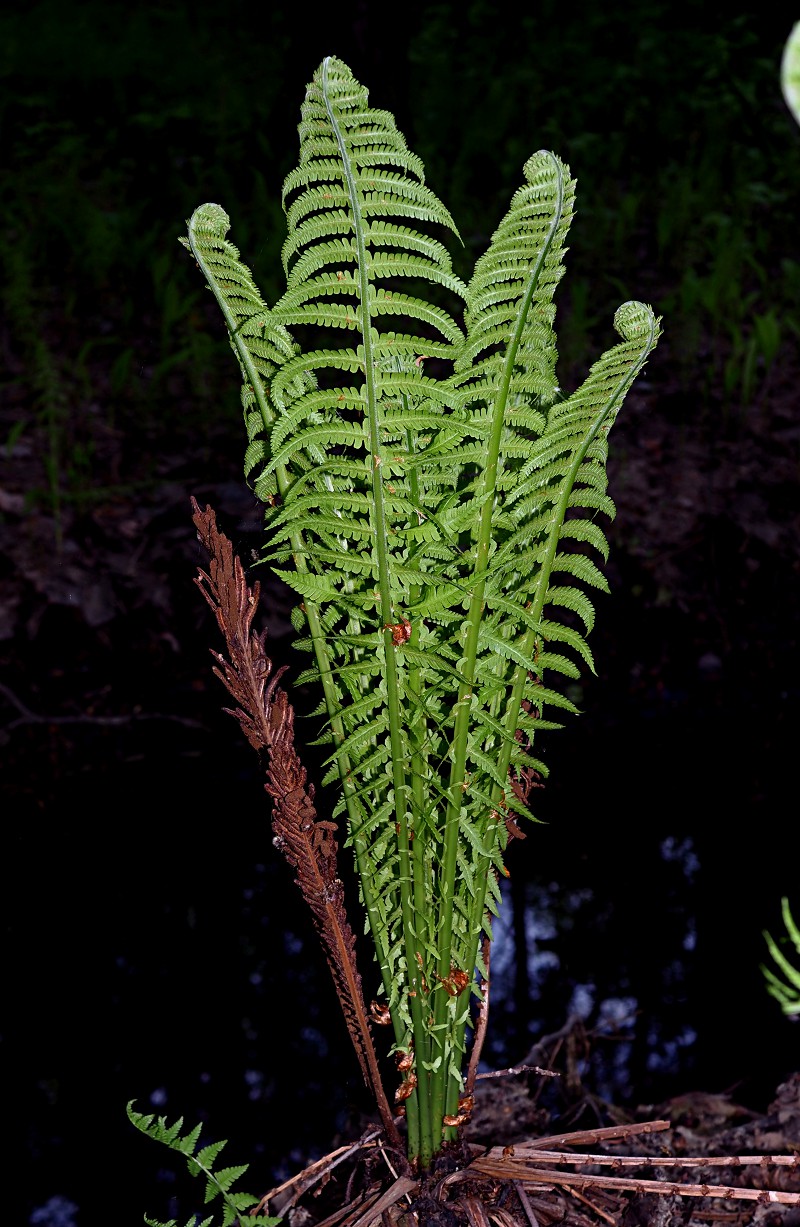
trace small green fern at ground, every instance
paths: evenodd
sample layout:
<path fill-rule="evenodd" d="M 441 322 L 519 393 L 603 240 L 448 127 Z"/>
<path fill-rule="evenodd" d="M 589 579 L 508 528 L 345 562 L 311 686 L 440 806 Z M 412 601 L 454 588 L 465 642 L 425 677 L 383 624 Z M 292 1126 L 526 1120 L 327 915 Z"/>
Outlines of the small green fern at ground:
<path fill-rule="evenodd" d="M 223 1207 L 219 1227 L 231 1227 L 247 1214 L 247 1224 L 253 1227 L 275 1227 L 283 1220 L 270 1216 L 248 1214 L 260 1200 L 249 1194 L 231 1191 L 233 1185 L 248 1169 L 248 1165 L 231 1166 L 214 1171 L 214 1164 L 226 1143 L 225 1139 L 196 1150 L 202 1128 L 199 1124 L 189 1133 L 182 1135 L 183 1117 L 168 1126 L 166 1118 L 134 1111 L 131 1100 L 127 1107 L 127 1114 L 133 1125 L 149 1138 L 160 1142 L 184 1157 L 191 1175 L 204 1177 L 206 1182 L 204 1201 L 206 1205 L 217 1197 L 222 1197 Z M 199 1222 L 194 1215 L 188 1222 L 186 1227 L 215 1227 L 213 1214 Z M 178 1227 L 174 1219 L 165 1224 L 145 1217 L 144 1222 L 150 1227 Z"/>

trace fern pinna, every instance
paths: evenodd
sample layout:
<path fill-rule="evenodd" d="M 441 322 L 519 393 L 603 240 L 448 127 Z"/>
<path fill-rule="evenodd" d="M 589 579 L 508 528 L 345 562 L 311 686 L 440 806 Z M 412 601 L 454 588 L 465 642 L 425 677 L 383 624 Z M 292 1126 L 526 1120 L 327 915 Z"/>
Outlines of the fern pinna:
<path fill-rule="evenodd" d="M 532 819 L 527 796 L 531 780 L 548 772 L 533 750 L 537 732 L 561 726 L 553 717 L 575 709 L 559 686 L 593 662 L 586 638 L 595 614 L 587 589 L 607 586 L 594 560 L 608 549 L 597 517 L 615 512 L 606 490 L 606 438 L 626 394 L 657 342 L 660 324 L 649 307 L 632 301 L 618 308 L 614 323 L 621 340 L 595 363 L 582 387 L 566 398 L 557 386 L 553 295 L 560 279 L 576 187 L 564 162 L 547 150 L 534 154 L 524 167 L 524 181 L 467 286 L 455 274 L 441 235 L 458 233 L 388 112 L 369 107 L 367 92 L 341 61 L 328 57 L 316 72 L 301 110 L 299 164 L 284 184 L 286 293 L 269 309 L 227 236 L 229 216 L 212 203 L 195 210 L 186 242 L 222 308 L 242 373 L 247 477 L 266 504 L 264 558 L 300 597 L 292 620 L 314 662 L 296 681 L 321 685 L 322 742 L 331 747 L 324 784 L 339 784 L 334 815 L 346 824 L 394 1034 L 411 1158 L 423 1168 L 457 1130 L 471 996 L 479 991 L 481 941 L 498 906 L 504 847 L 517 818 Z"/>
<path fill-rule="evenodd" d="M 219 1227 L 234 1227 L 244 1220 L 252 1227 L 277 1227 L 283 1220 L 278 1217 L 257 1213 L 263 1203 L 253 1195 L 233 1191 L 233 1185 L 248 1169 L 248 1164 L 215 1169 L 216 1160 L 228 1142 L 221 1140 L 198 1148 L 202 1126 L 198 1125 L 188 1133 L 182 1135 L 183 1117 L 168 1125 L 165 1118 L 135 1111 L 131 1100 L 127 1106 L 127 1115 L 132 1124 L 143 1134 L 184 1156 L 189 1173 L 203 1178 L 205 1182 L 204 1200 L 206 1205 L 218 1197 L 221 1201 L 222 1213 Z M 185 1227 L 213 1227 L 213 1214 L 201 1220 L 194 1214 Z M 147 1227 L 179 1227 L 175 1220 L 165 1223 L 145 1217 L 144 1221 Z"/>

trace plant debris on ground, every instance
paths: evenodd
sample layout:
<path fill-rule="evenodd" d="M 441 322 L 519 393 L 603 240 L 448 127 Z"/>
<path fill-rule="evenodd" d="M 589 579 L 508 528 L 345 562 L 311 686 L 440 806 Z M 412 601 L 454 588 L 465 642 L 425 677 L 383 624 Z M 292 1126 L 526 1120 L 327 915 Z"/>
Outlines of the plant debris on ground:
<path fill-rule="evenodd" d="M 264 1195 L 260 1209 L 286 1215 L 294 1227 L 369 1227 L 370 1223 L 486 1227 L 491 1222 L 501 1227 L 548 1227 L 552 1224 L 598 1227 L 600 1223 L 686 1227 L 722 1223 L 740 1227 L 751 1224 L 792 1225 L 800 1221 L 800 1075 L 793 1075 L 777 1092 L 765 1115 L 739 1107 L 731 1096 L 688 1095 L 629 1114 L 594 1101 L 590 1110 L 618 1123 L 547 1135 L 547 1116 L 535 1107 L 536 1095 L 526 1092 L 529 1120 L 522 1108 L 510 1130 L 504 1086 L 485 1082 L 474 1121 L 466 1131 L 462 1146 L 443 1157 L 423 1183 L 395 1170 L 399 1157 L 388 1151 L 380 1129 L 369 1129 L 359 1141 L 341 1146 Z"/>

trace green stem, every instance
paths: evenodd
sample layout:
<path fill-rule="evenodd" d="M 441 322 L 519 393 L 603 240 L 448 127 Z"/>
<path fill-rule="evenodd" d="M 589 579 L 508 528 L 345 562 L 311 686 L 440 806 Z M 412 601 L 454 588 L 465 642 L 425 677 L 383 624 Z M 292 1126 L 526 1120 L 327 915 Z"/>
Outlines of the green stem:
<path fill-rule="evenodd" d="M 417 704 L 410 716 L 408 733 L 410 742 L 411 807 L 413 830 L 411 853 L 413 876 L 413 901 L 418 947 L 426 964 L 425 952 L 432 945 L 431 916 L 432 885 L 429 880 L 426 865 L 428 839 L 426 802 L 427 758 L 425 751 L 427 724 L 421 705 L 423 690 L 421 670 L 417 665 L 408 670 L 407 686 L 409 695 L 416 698 Z M 431 1054 L 430 1034 L 426 1026 L 422 1033 L 415 1035 L 417 1077 L 430 1083 L 430 1075 L 425 1066 L 430 1064 Z M 417 472 L 413 469 L 408 481 L 412 502 L 419 507 L 420 492 Z M 418 622 L 412 626 L 410 644 L 418 649 L 420 640 L 420 626 Z M 409 589 L 409 605 L 415 605 L 419 595 L 418 589 Z M 411 437 L 407 434 L 407 450 L 412 451 Z M 425 1013 L 430 1010 L 425 1000 Z M 420 983 L 418 992 L 423 991 Z"/>
<path fill-rule="evenodd" d="M 439 976 L 443 979 L 450 975 L 452 948 L 452 932 L 460 816 L 463 796 L 467 787 L 466 768 L 471 703 L 477 665 L 478 645 L 484 606 L 485 580 L 491 544 L 500 449 L 509 389 L 519 346 L 526 326 L 527 316 L 548 251 L 560 224 L 563 204 L 563 179 L 559 173 L 557 203 L 548 233 L 531 273 L 518 310 L 515 328 L 506 351 L 499 385 L 492 412 L 492 423 L 481 490 L 482 502 L 472 581 L 472 594 L 467 619 L 467 634 L 461 671 L 464 678 L 457 700 L 449 791 L 449 800 L 445 822 L 443 863 L 440 902 Z M 444 1058 L 433 1080 L 432 1091 L 432 1111 L 435 1121 L 441 1122 L 445 1109 L 445 1100 L 452 1102 L 453 1091 L 447 1092 L 446 1085 L 450 1077 L 448 1044 L 444 1041 Z M 446 1029 L 449 999 L 443 991 L 436 994 L 435 1025 L 438 1034 L 443 1036 Z M 473 962 L 464 971 L 472 978 Z"/>
<path fill-rule="evenodd" d="M 415 931 L 405 766 L 406 755 L 402 732 L 396 650 L 391 629 L 397 617 L 392 596 L 387 535 L 389 527 L 386 517 L 382 470 L 383 457 L 378 409 L 377 369 L 375 365 L 370 300 L 369 255 L 367 251 L 359 195 L 349 149 L 331 101 L 328 85 L 329 57 L 323 63 L 322 88 L 328 117 L 338 145 L 350 203 L 357 257 L 360 328 L 364 350 L 365 379 L 374 515 L 373 524 L 378 571 L 379 609 L 382 624 L 390 747 L 399 861 L 401 911 L 407 978 L 415 1053 L 424 1050 L 426 1033 L 422 992 L 421 955 Z M 430 1118 L 427 1101 L 427 1082 L 417 1059 L 417 1087 L 414 1093 L 419 1107 L 420 1133 L 418 1158 L 422 1166 L 427 1167 L 432 1156 Z M 409 1135 L 409 1158 L 416 1158 Z"/>

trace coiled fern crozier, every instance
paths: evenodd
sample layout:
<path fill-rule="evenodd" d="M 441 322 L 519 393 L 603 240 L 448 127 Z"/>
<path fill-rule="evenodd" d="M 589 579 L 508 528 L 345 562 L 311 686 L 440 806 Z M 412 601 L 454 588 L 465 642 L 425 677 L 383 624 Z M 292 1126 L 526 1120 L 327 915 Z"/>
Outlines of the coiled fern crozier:
<path fill-rule="evenodd" d="M 588 590 L 608 588 L 596 561 L 608 555 L 600 518 L 615 514 L 606 489 L 607 437 L 628 391 L 658 341 L 661 323 L 642 302 L 624 302 L 613 319 L 620 340 L 597 361 L 578 390 L 564 396 L 557 385 L 554 293 L 560 280 L 576 188 L 568 167 L 552 152 L 535 152 L 524 166 L 522 183 L 467 285 L 455 273 L 442 235 L 458 235 L 451 215 L 426 184 L 423 165 L 407 146 L 390 113 L 374 108 L 344 62 L 326 57 L 308 87 L 301 114 L 299 165 L 284 181 L 286 292 L 269 308 L 228 236 L 229 217 L 217 204 L 204 204 L 191 216 L 185 240 L 222 310 L 242 373 L 247 478 L 266 506 L 264 560 L 298 595 L 292 622 L 313 663 L 296 681 L 320 686 L 321 737 L 330 749 L 324 781 L 339 790 L 332 818 L 340 820 L 355 861 L 385 1001 L 373 1004 L 373 1016 L 390 1018 L 401 1083 L 395 1100 L 405 1105 L 408 1155 L 420 1170 L 458 1133 L 471 1002 L 486 971 L 481 952 L 499 903 L 504 848 L 519 819 L 533 819 L 527 794 L 547 769 L 533 749 L 538 735 L 575 709 L 563 686 L 593 661 L 587 640 L 595 616 Z"/>

